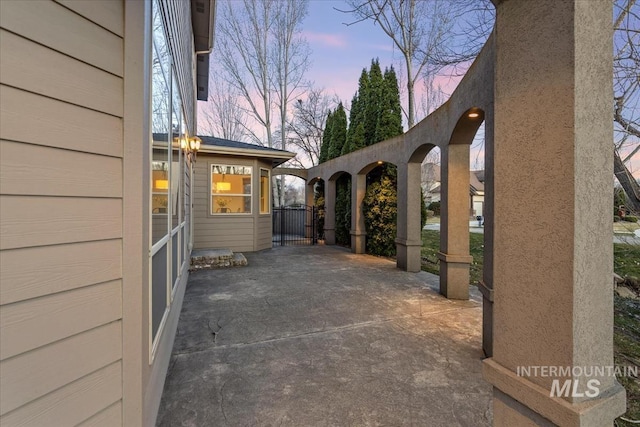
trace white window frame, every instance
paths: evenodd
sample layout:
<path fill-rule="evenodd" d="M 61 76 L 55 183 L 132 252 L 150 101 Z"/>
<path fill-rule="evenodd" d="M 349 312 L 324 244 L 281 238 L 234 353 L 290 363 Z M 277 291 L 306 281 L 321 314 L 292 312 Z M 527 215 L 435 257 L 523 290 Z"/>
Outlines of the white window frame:
<path fill-rule="evenodd" d="M 232 216 L 234 215 L 249 216 L 253 215 L 253 203 L 254 185 L 253 178 L 254 170 L 253 166 L 237 164 L 209 163 L 209 188 L 210 192 L 209 201 L 209 214 L 212 216 Z M 215 212 L 213 204 L 213 196 L 220 197 L 220 194 L 214 194 L 213 189 L 213 179 L 214 167 L 218 167 L 216 166 L 225 168 L 228 167 L 232 168 L 237 167 L 247 168 L 250 172 L 250 194 L 237 194 L 235 193 L 225 194 L 225 196 L 243 197 L 249 197 L 250 201 L 250 212 Z"/>
<path fill-rule="evenodd" d="M 258 191 L 259 205 L 258 209 L 260 215 L 270 215 L 271 213 L 271 169 L 259 167 L 259 172 L 260 170 L 258 181 Z M 267 171 L 267 194 L 265 195 L 267 208 L 266 212 L 262 212 L 261 200 L 262 194 L 261 195 L 262 187 L 262 171 Z"/>

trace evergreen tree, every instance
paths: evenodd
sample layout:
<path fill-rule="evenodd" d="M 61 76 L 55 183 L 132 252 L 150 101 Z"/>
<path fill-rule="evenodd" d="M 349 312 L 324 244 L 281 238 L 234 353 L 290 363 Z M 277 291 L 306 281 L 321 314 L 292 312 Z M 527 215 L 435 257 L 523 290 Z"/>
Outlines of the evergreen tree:
<path fill-rule="evenodd" d="M 325 128 L 323 132 L 322 143 L 319 158 L 319 163 L 322 163 L 328 160 L 328 152 L 330 143 L 331 135 L 331 131 L 333 120 L 333 116 L 332 111 L 329 111 L 325 124 Z"/>
<path fill-rule="evenodd" d="M 347 174 L 343 174 L 336 182 L 335 224 L 335 236 L 337 244 L 346 246 L 350 246 L 351 240 L 350 232 L 351 224 L 351 177 Z"/>
<path fill-rule="evenodd" d="M 375 139 L 377 123 L 380 113 L 380 102 L 383 91 L 384 82 L 378 59 L 372 61 L 369 73 L 369 77 L 368 88 L 366 98 L 364 121 L 365 144 L 368 146 L 380 141 Z"/>
<path fill-rule="evenodd" d="M 388 256 L 392 256 L 396 254 L 395 240 L 397 233 L 397 196 L 396 185 L 388 177 L 384 176 L 377 182 L 375 182 L 368 186 L 363 202 L 363 208 L 364 218 L 367 235 L 366 249 L 368 253 L 377 255 Z"/>
<path fill-rule="evenodd" d="M 383 80 L 382 92 L 380 96 L 380 105 L 378 121 L 376 125 L 375 138 L 376 143 L 393 137 L 402 134 L 402 115 L 397 77 L 392 66 L 390 69 L 385 69 Z"/>
<path fill-rule="evenodd" d="M 349 128 L 347 136 L 347 143 L 342 154 L 346 154 L 353 151 L 360 149 L 366 146 L 365 137 L 365 111 L 368 100 L 369 82 L 369 75 L 366 69 L 363 69 L 359 80 L 359 87 L 353 99 L 349 119 Z"/>
<path fill-rule="evenodd" d="M 328 159 L 332 159 L 340 156 L 343 148 L 346 142 L 347 132 L 347 120 L 346 113 L 341 102 L 333 113 L 332 117 L 331 138 L 328 153 Z"/>

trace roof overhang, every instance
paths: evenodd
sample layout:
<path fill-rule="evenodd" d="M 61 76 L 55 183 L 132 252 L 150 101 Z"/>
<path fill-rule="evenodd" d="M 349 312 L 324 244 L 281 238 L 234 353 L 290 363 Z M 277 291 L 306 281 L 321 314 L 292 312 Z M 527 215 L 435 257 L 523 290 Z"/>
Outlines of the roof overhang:
<path fill-rule="evenodd" d="M 196 70 L 197 82 L 197 99 L 206 101 L 208 98 L 209 56 L 214 44 L 214 38 L 215 18 L 216 0 L 191 0 L 191 17 L 194 36 L 194 40 L 195 52 L 197 56 Z"/>
<path fill-rule="evenodd" d="M 234 156 L 260 158 L 264 160 L 271 161 L 274 168 L 282 164 L 296 156 L 296 154 L 290 152 L 278 150 L 272 150 L 252 149 L 228 147 L 212 145 L 206 145 L 202 144 L 199 153 L 208 154 L 213 154 Z"/>

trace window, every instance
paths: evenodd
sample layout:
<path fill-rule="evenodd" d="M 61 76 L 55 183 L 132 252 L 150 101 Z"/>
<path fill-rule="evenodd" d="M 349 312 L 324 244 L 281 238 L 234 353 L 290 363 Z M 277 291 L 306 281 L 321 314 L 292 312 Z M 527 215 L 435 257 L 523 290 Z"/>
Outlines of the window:
<path fill-rule="evenodd" d="M 269 170 L 261 168 L 260 171 L 260 195 L 259 193 L 260 201 L 260 214 L 270 214 L 270 193 L 269 189 L 270 183 L 270 176 Z"/>
<path fill-rule="evenodd" d="M 247 166 L 225 165 L 217 165 L 211 165 L 211 203 L 210 210 L 211 214 L 251 214 L 252 186 L 252 168 Z"/>

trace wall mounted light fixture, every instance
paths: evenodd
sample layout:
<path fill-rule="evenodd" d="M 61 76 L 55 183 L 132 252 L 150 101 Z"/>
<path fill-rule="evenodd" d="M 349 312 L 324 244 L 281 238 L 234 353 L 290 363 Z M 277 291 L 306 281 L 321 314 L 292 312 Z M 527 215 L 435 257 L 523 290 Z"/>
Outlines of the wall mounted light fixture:
<path fill-rule="evenodd" d="M 183 150 L 185 154 L 191 161 L 195 162 L 197 153 L 200 149 L 201 143 L 201 139 L 196 136 L 188 138 L 184 137 L 179 139 L 181 149 Z"/>

